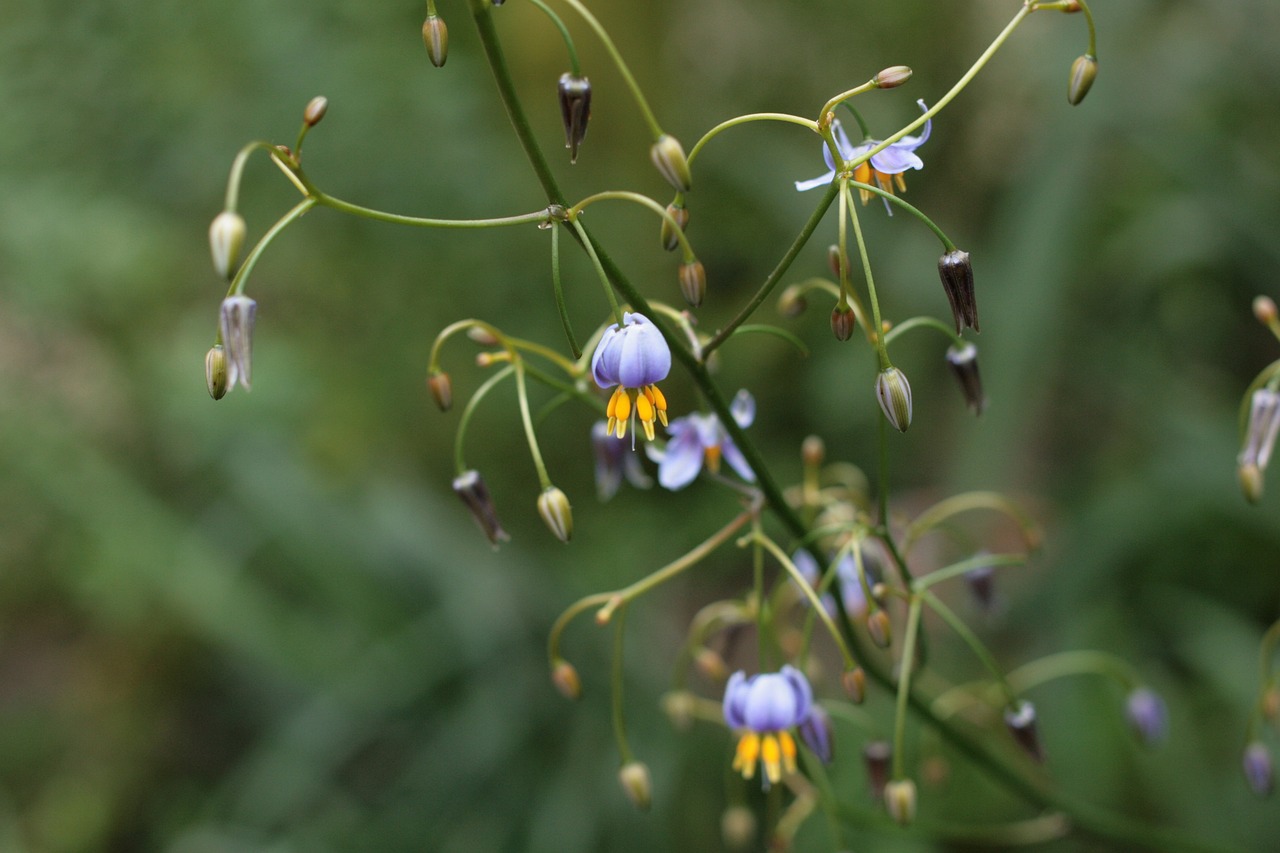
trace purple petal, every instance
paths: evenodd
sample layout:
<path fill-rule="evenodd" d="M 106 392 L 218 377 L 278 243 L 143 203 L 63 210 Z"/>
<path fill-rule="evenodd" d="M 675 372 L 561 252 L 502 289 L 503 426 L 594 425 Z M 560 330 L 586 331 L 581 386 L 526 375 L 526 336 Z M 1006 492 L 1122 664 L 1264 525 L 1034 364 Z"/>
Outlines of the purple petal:
<path fill-rule="evenodd" d="M 753 396 L 745 389 L 741 389 L 737 393 L 730 407 L 730 411 L 736 423 L 743 428 L 749 427 L 755 419 L 756 406 Z"/>
<path fill-rule="evenodd" d="M 695 479 L 703 466 L 704 456 L 704 446 L 699 440 L 697 430 L 689 428 L 687 422 L 677 431 L 677 421 L 670 425 L 675 436 L 668 441 L 663 457 L 659 464 L 658 478 L 660 485 L 670 490 L 677 490 L 683 488 Z"/>
<path fill-rule="evenodd" d="M 830 184 L 836 178 L 834 169 L 819 177 L 803 181 L 796 181 L 795 184 L 797 191 L 805 191 Z"/>
<path fill-rule="evenodd" d="M 726 723 L 729 727 L 737 729 L 746 728 L 747 726 L 743 713 L 743 709 L 747 694 L 748 683 L 743 671 L 739 670 L 732 675 L 727 682 L 723 702 L 723 712 Z"/>
<path fill-rule="evenodd" d="M 799 725 L 799 733 L 802 740 L 806 745 L 819 759 L 824 764 L 830 764 L 834 757 L 834 735 L 832 722 L 828 714 L 820 705 L 814 704 L 809 713 Z"/>
<path fill-rule="evenodd" d="M 870 158 L 871 166 L 878 171 L 888 174 L 898 174 L 912 169 L 917 170 L 922 169 L 924 164 L 921 158 L 908 149 L 891 146 Z"/>
<path fill-rule="evenodd" d="M 618 326 L 615 322 L 604 332 L 597 346 L 592 358 L 592 371 L 593 379 L 600 388 L 608 388 L 618 384 L 618 363 L 621 353 L 621 334 Z"/>
<path fill-rule="evenodd" d="M 747 685 L 745 701 L 742 707 L 742 717 L 747 727 L 756 732 L 781 731 L 792 727 L 803 717 L 798 714 L 800 697 L 794 687 L 782 674 L 759 674 Z"/>
<path fill-rule="evenodd" d="M 791 725 L 797 725 L 802 719 L 808 715 L 813 702 L 813 696 L 811 687 L 807 679 L 801 671 L 790 665 L 784 665 L 780 674 L 788 681 L 796 692 L 798 697 L 798 705 L 796 721 Z"/>
<path fill-rule="evenodd" d="M 721 449 L 722 457 L 744 481 L 755 482 L 755 474 L 751 467 L 734 443 L 726 435 L 721 442 Z"/>
<path fill-rule="evenodd" d="M 639 388 L 656 383 L 667 377 L 671 366 L 671 356 L 669 348 L 660 331 L 641 315 L 629 313 L 626 317 L 630 323 L 625 327 L 617 367 L 617 375 L 620 385 L 629 388 Z"/>

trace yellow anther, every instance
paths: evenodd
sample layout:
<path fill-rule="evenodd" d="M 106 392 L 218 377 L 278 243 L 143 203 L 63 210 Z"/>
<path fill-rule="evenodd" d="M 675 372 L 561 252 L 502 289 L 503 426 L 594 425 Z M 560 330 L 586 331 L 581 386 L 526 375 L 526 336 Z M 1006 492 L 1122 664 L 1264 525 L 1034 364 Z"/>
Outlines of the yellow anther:
<path fill-rule="evenodd" d="M 777 739 L 773 734 L 767 734 L 762 738 L 761 747 L 761 761 L 766 777 L 770 783 L 777 783 L 782 779 L 781 749 Z"/>
<path fill-rule="evenodd" d="M 659 419 L 664 427 L 668 425 L 667 410 L 667 402 L 665 397 L 659 388 L 655 385 L 651 385 L 646 388 L 646 394 L 653 404 Z"/>
<path fill-rule="evenodd" d="M 750 779 L 754 775 L 756 764 L 759 758 L 761 745 L 759 735 L 753 732 L 748 732 L 741 737 L 738 743 L 732 768 L 741 772 L 744 779 Z"/>
<path fill-rule="evenodd" d="M 627 421 L 631 412 L 631 398 L 620 386 L 615 393 L 610 404 L 613 409 L 613 419 L 616 419 L 616 435 L 620 439 L 625 436 Z"/>
<path fill-rule="evenodd" d="M 655 413 L 653 403 L 647 391 L 645 393 L 637 394 L 636 401 L 636 410 L 637 416 L 642 422 L 646 422 L 651 424 L 655 417 Z"/>
<path fill-rule="evenodd" d="M 906 192 L 906 187 L 904 173 L 898 173 L 894 175 L 894 180 L 900 192 Z"/>
<path fill-rule="evenodd" d="M 706 466 L 711 473 L 715 474 L 719 473 L 721 458 L 721 446 L 717 444 L 705 447 L 705 462 Z"/>
<path fill-rule="evenodd" d="M 616 419 L 616 412 L 619 396 L 623 394 L 622 389 L 618 387 L 611 396 L 606 409 L 606 416 L 611 420 Z"/>
<path fill-rule="evenodd" d="M 780 742 L 783 766 L 788 774 L 793 774 L 797 772 L 797 765 L 796 761 L 797 749 L 795 741 L 789 732 L 779 732 L 778 738 Z"/>

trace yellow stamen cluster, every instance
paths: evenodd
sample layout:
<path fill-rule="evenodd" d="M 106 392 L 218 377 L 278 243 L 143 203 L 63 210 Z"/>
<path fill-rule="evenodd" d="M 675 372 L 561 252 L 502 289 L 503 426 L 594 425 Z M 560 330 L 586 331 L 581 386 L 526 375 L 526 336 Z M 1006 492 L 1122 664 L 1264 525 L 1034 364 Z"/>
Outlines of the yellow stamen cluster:
<path fill-rule="evenodd" d="M 854 180 L 867 184 L 873 183 L 889 194 L 894 194 L 896 184 L 897 192 L 906 192 L 905 180 L 902 173 L 892 174 L 882 172 L 871 166 L 869 161 L 865 161 L 854 168 Z M 859 189 L 862 204 L 866 205 L 874 195 L 866 189 Z"/>
<path fill-rule="evenodd" d="M 607 405 L 607 434 L 615 434 L 618 439 L 622 439 L 626 433 L 628 421 L 634 416 L 639 419 L 647 439 L 652 441 L 655 437 L 654 424 L 655 418 L 665 427 L 668 423 L 666 398 L 658 387 L 652 384 L 640 389 L 635 389 L 634 405 L 632 399 L 631 390 L 620 386 L 616 388 Z"/>
<path fill-rule="evenodd" d="M 769 784 L 775 784 L 782 779 L 783 773 L 792 774 L 797 772 L 796 756 L 798 752 L 794 738 L 786 731 L 780 732 L 768 732 L 762 735 L 755 732 L 747 732 L 740 737 L 732 767 L 741 773 L 744 779 L 752 779 L 758 762 L 763 768 L 765 777 Z"/>

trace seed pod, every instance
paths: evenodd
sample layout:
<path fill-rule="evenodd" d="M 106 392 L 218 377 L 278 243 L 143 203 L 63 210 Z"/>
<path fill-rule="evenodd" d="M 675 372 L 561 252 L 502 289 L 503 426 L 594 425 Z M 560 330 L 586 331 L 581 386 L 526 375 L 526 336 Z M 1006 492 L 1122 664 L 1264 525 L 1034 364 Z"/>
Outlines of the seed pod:
<path fill-rule="evenodd" d="M 654 165 L 668 183 L 681 193 L 691 190 L 691 176 L 686 156 L 682 146 L 676 138 L 668 134 L 662 134 L 656 142 L 651 146 L 650 155 Z"/>
<path fill-rule="evenodd" d="M 1069 77 L 1068 102 L 1072 105 L 1078 105 L 1086 96 L 1096 77 L 1098 64 L 1096 58 L 1087 53 L 1077 58 L 1072 64 Z"/>
<path fill-rule="evenodd" d="M 876 396 L 882 411 L 890 424 L 901 432 L 905 432 L 911 423 L 912 415 L 912 395 L 910 385 L 902 371 L 894 366 L 879 372 L 875 386 Z"/>
<path fill-rule="evenodd" d="M 698 307 L 704 298 L 706 289 L 706 277 L 705 270 L 701 262 L 696 260 L 683 264 L 679 268 L 679 281 L 682 294 L 687 303 L 693 307 Z"/>
<path fill-rule="evenodd" d="M 221 345 L 215 345 L 207 352 L 205 365 L 207 386 L 210 396 L 215 400 L 220 400 L 228 391 L 228 373 L 225 352 Z"/>
<path fill-rule="evenodd" d="M 510 538 L 498 519 L 495 507 L 487 487 L 478 471 L 471 469 L 461 474 L 453 480 L 452 488 L 467 507 L 474 519 L 491 543 L 495 545 Z"/>
<path fill-rule="evenodd" d="M 986 400 L 979 371 L 976 346 L 970 343 L 959 348 L 949 347 L 946 353 L 946 360 L 961 389 L 968 407 L 975 414 L 980 415 L 985 408 Z"/>
<path fill-rule="evenodd" d="M 430 60 L 435 67 L 441 67 L 446 63 L 448 47 L 448 34 L 447 27 L 442 19 L 438 15 L 432 14 L 425 19 L 422 29 L 423 38 Z"/>
<path fill-rule="evenodd" d="M 238 294 L 224 298 L 220 310 L 220 331 L 225 348 L 228 377 L 228 390 L 238 384 L 247 390 L 251 388 L 252 342 L 256 313 L 256 301 L 246 296 Z"/>
<path fill-rule="evenodd" d="M 957 334 L 966 326 L 980 332 L 974 289 L 974 279 L 969 253 L 957 249 L 943 255 L 938 262 L 939 275 L 952 311 Z"/>
<path fill-rule="evenodd" d="M 660 238 L 663 248 L 668 251 L 674 251 L 680 244 L 679 233 L 686 230 L 690 219 L 690 214 L 682 202 L 673 201 L 666 207 L 666 212 L 675 222 L 679 227 L 679 232 L 675 229 L 667 218 L 663 217 L 660 234 Z"/>
<path fill-rule="evenodd" d="M 588 78 L 577 76 L 567 72 L 558 79 L 558 94 L 566 140 L 566 146 L 570 151 L 571 163 L 576 163 L 579 146 L 585 137 L 590 113 L 592 89 Z"/>
<path fill-rule="evenodd" d="M 537 500 L 537 509 L 542 519 L 550 531 L 562 542 L 568 542 L 572 535 L 573 529 L 573 521 L 570 503 L 563 491 L 554 486 L 548 486 L 539 496 Z"/>

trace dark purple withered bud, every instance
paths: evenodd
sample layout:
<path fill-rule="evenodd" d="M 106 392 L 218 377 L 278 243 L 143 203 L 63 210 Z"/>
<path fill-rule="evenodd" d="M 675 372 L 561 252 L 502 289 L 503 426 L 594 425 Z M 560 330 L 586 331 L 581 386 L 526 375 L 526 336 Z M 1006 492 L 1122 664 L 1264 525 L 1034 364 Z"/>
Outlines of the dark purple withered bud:
<path fill-rule="evenodd" d="M 940 257 L 938 264 L 939 274 L 953 314 L 957 335 L 966 326 L 980 332 L 974 289 L 973 271 L 969 253 L 959 250 L 953 250 Z"/>
<path fill-rule="evenodd" d="M 453 489 L 471 513 L 472 516 L 491 543 L 495 545 L 510 538 L 498 519 L 492 498 L 479 472 L 473 469 L 464 472 L 454 479 L 452 485 Z"/>
<path fill-rule="evenodd" d="M 834 729 L 830 716 L 821 706 L 815 703 L 807 716 L 798 727 L 798 732 L 803 742 L 819 759 L 824 764 L 830 764 L 834 757 Z"/>
<path fill-rule="evenodd" d="M 1037 728 L 1037 718 L 1034 705 L 1028 701 L 1022 700 L 1004 711 L 1004 720 L 1011 734 L 1020 747 L 1037 763 L 1043 763 L 1045 759 Z"/>
<path fill-rule="evenodd" d="M 1268 748 L 1261 741 L 1253 741 L 1247 745 L 1243 753 L 1242 766 L 1245 776 L 1251 790 L 1260 797 L 1268 797 L 1272 791 L 1274 786 L 1274 772 L 1272 756 Z"/>
<path fill-rule="evenodd" d="M 978 365 L 976 346 L 970 342 L 961 347 L 950 346 L 946 353 L 946 360 L 959 385 L 969 409 L 979 416 L 985 410 L 986 401 Z"/>
<path fill-rule="evenodd" d="M 558 93 L 566 139 L 566 147 L 570 150 L 571 162 L 575 164 L 579 146 L 585 137 L 590 113 L 591 96 L 592 90 L 588 78 L 566 72 L 559 78 Z"/>
<path fill-rule="evenodd" d="M 680 244 L 679 234 L 687 228 L 690 218 L 690 214 L 682 202 L 674 201 L 666 207 L 666 213 L 679 227 L 679 232 L 672 226 L 671 221 L 664 217 L 662 223 L 660 237 L 663 248 L 668 251 L 674 251 Z"/>
<path fill-rule="evenodd" d="M 865 744 L 862 753 L 868 779 L 870 791 L 875 802 L 882 802 L 885 787 L 889 780 L 890 767 L 892 752 L 890 743 L 882 740 L 875 740 Z"/>
<path fill-rule="evenodd" d="M 838 341 L 846 341 L 850 339 L 856 326 L 856 315 L 853 309 L 847 305 L 838 304 L 833 310 L 830 321 L 833 334 Z"/>
<path fill-rule="evenodd" d="M 965 573 L 964 578 L 974 598 L 983 612 L 990 613 L 993 609 L 996 601 L 995 584 L 995 571 L 992 566 L 986 565 L 975 568 Z"/>

